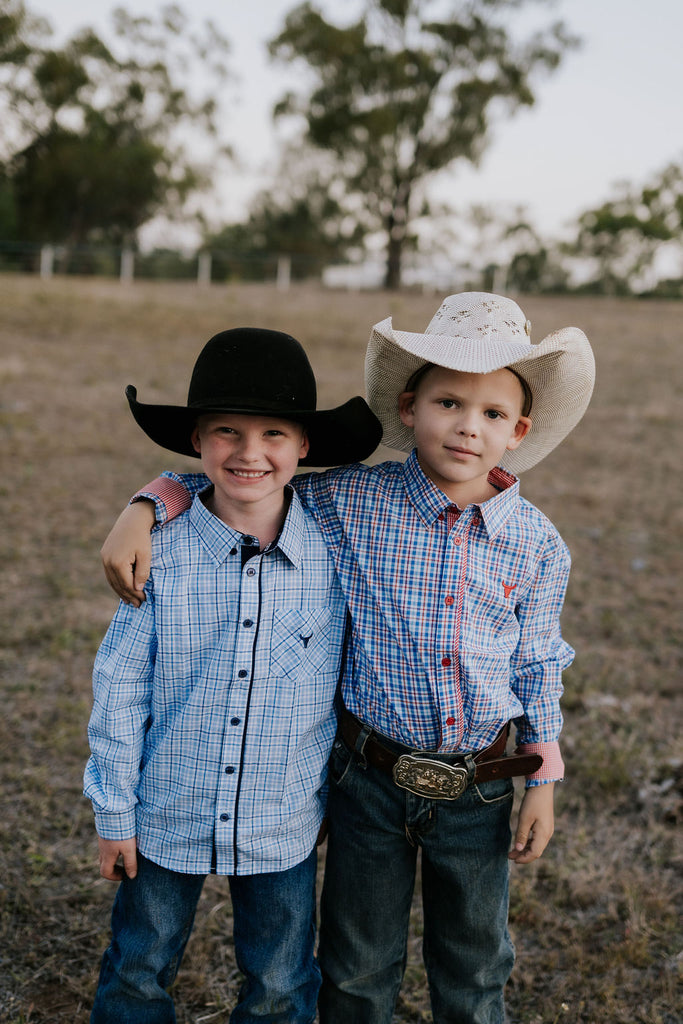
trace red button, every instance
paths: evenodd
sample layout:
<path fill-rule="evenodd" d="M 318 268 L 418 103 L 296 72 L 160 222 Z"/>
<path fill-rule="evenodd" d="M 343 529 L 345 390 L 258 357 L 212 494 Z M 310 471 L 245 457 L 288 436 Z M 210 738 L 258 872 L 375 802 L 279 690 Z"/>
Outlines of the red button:
<path fill-rule="evenodd" d="M 446 719 L 446 724 L 449 726 L 453 726 L 455 723 L 455 718 L 451 717 L 450 717 Z"/>
<path fill-rule="evenodd" d="M 457 547 L 458 546 L 462 544 L 462 540 L 460 537 L 456 537 L 455 539 L 454 537 L 454 543 Z"/>
<path fill-rule="evenodd" d="M 454 604 L 454 600 L 455 600 L 453 596 L 450 595 L 445 598 L 445 605 L 450 606 Z"/>
<path fill-rule="evenodd" d="M 449 667 L 451 664 L 451 659 L 447 657 L 444 657 L 441 663 L 443 667 Z"/>
<path fill-rule="evenodd" d="M 443 521 L 444 519 L 444 515 L 440 513 L 437 518 L 438 518 L 439 521 Z"/>

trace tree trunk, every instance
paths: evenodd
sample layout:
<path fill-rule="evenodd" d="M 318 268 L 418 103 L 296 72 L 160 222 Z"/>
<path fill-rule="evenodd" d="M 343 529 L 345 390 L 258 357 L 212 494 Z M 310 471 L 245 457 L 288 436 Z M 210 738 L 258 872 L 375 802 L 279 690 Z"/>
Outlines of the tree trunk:
<path fill-rule="evenodd" d="M 386 270 L 384 284 L 385 288 L 389 290 L 399 290 L 401 285 L 402 252 L 404 237 L 402 232 L 398 237 L 390 231 L 388 240 Z"/>

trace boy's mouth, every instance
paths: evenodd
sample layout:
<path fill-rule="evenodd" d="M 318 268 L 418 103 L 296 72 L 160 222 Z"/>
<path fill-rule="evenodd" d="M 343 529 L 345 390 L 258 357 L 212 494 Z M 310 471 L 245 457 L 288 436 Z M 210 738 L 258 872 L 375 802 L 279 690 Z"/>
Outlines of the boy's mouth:
<path fill-rule="evenodd" d="M 257 479 L 262 478 L 268 475 L 270 471 L 260 470 L 242 470 L 227 468 L 229 473 L 241 479 Z"/>
<path fill-rule="evenodd" d="M 478 453 L 468 449 L 460 447 L 449 447 L 446 449 L 453 454 L 463 456 L 478 457 Z"/>

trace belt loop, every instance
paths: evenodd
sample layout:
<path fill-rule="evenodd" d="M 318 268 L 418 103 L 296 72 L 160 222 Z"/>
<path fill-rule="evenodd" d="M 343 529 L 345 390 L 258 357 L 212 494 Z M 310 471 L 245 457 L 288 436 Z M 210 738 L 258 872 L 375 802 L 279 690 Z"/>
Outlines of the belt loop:
<path fill-rule="evenodd" d="M 464 767 L 465 767 L 467 771 L 468 786 L 472 784 L 474 780 L 477 766 L 476 765 L 473 754 L 469 753 L 463 756 Z"/>
<path fill-rule="evenodd" d="M 361 727 L 354 746 L 354 753 L 357 758 L 358 762 L 363 769 L 367 769 L 367 759 L 364 751 L 365 745 L 373 730 L 366 725 L 361 723 Z"/>

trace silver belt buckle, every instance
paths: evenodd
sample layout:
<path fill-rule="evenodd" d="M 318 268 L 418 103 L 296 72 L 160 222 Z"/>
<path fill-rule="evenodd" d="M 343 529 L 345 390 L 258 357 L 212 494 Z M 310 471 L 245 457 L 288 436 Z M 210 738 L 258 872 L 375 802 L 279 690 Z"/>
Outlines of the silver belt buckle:
<path fill-rule="evenodd" d="M 393 779 L 397 785 L 418 796 L 434 799 L 447 799 L 454 800 L 460 797 L 468 786 L 468 771 L 464 767 L 450 765 L 440 761 L 409 755 L 401 755 L 393 768 Z"/>

